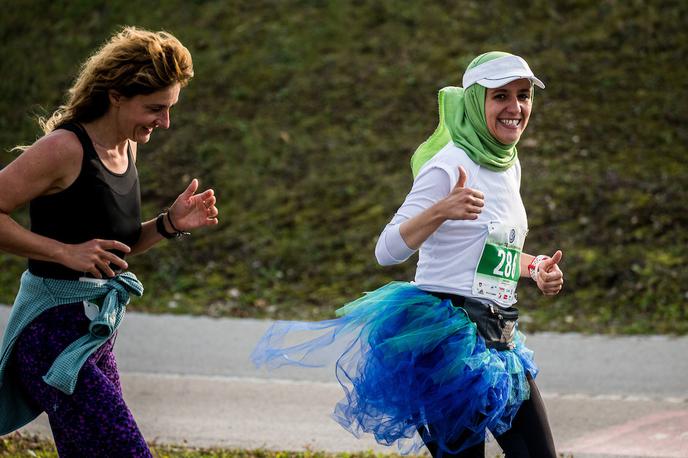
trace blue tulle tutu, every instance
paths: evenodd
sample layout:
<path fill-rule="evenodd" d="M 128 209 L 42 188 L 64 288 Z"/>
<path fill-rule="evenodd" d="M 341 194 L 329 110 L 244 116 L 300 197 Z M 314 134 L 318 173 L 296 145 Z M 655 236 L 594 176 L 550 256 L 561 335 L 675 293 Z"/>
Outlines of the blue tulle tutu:
<path fill-rule="evenodd" d="M 346 395 L 335 407 L 333 418 L 358 438 L 363 433 L 371 433 L 379 443 L 386 445 L 396 444 L 402 453 L 417 453 L 425 442 L 433 441 L 444 453 L 454 453 L 484 440 L 487 429 L 497 436 L 508 430 L 521 402 L 529 398 L 529 386 L 525 374 L 535 377 L 538 371 L 533 361 L 533 353 L 524 346 L 525 337 L 517 332 L 515 350 L 501 351 L 488 348 L 463 310 L 408 283 L 393 282 L 337 310 L 339 318 L 318 322 L 279 321 L 272 325 L 257 345 L 251 356 L 254 363 L 272 368 L 288 365 L 311 367 L 322 366 L 336 359 L 336 375 Z M 307 341 L 288 343 L 301 332 L 306 332 Z"/>

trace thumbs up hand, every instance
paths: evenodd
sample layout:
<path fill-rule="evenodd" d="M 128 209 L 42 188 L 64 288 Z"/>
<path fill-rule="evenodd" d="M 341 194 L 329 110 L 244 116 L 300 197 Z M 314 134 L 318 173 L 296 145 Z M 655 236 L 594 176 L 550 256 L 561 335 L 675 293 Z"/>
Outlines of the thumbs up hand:
<path fill-rule="evenodd" d="M 464 167 L 459 166 L 459 178 L 456 184 L 447 197 L 442 200 L 443 217 L 448 220 L 473 220 L 477 219 L 484 205 L 484 196 L 482 192 L 466 187 L 468 176 Z"/>
<path fill-rule="evenodd" d="M 557 250 L 552 257 L 544 260 L 537 266 L 536 278 L 535 279 L 538 287 L 544 295 L 555 295 L 559 293 L 563 286 L 563 274 L 558 265 L 561 260 L 563 255 L 561 250 Z"/>

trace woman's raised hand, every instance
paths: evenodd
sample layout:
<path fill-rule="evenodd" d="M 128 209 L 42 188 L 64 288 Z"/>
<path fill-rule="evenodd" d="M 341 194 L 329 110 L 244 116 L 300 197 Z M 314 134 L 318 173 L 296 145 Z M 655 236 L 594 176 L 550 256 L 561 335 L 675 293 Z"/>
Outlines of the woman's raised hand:
<path fill-rule="evenodd" d="M 216 198 L 212 189 L 209 189 L 199 194 L 195 194 L 198 188 L 199 184 L 198 180 L 194 178 L 184 192 L 180 194 L 170 208 L 168 214 L 175 228 L 180 231 L 190 231 L 205 226 L 218 224 L 218 216 L 219 212 L 216 206 Z"/>
<path fill-rule="evenodd" d="M 484 205 L 484 196 L 482 192 L 469 188 L 465 187 L 468 176 L 466 171 L 463 166 L 459 166 L 459 178 L 456 184 L 447 197 L 443 199 L 442 204 L 444 208 L 444 214 L 447 220 L 473 220 L 477 219 Z"/>
<path fill-rule="evenodd" d="M 563 255 L 561 250 L 557 250 L 554 255 L 550 258 L 544 260 L 537 266 L 536 281 L 537 285 L 544 295 L 555 295 L 559 293 L 563 287 L 564 281 L 563 274 L 558 265 L 561 260 Z"/>

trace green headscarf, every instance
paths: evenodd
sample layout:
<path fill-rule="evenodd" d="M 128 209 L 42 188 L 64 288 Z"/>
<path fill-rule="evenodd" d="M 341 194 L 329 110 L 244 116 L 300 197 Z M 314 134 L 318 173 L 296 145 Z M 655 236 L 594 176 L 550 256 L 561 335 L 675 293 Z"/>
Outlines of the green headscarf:
<path fill-rule="evenodd" d="M 517 158 L 516 143 L 505 145 L 496 140 L 489 131 L 486 123 L 485 112 L 485 102 L 486 88 L 476 83 L 465 89 L 458 87 L 446 87 L 440 90 L 438 95 L 439 109 L 439 125 L 433 134 L 417 148 L 411 159 L 411 165 L 414 178 L 425 163 L 430 159 L 451 140 L 458 146 L 462 148 L 472 160 L 482 166 L 495 171 L 504 171 L 511 167 Z M 468 65 L 467 70 L 494 59 L 510 55 L 509 53 L 493 51 L 478 56 Z"/>

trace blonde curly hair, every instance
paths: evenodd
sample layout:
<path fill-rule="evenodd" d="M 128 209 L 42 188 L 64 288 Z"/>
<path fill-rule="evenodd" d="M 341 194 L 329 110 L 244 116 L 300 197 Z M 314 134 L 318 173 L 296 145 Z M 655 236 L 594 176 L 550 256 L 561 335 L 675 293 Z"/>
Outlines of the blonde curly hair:
<path fill-rule="evenodd" d="M 38 123 L 46 135 L 59 126 L 70 121 L 87 122 L 97 119 L 106 113 L 110 105 L 108 91 L 114 90 L 127 97 L 149 94 L 177 83 L 184 87 L 194 75 L 191 54 L 172 34 L 163 31 L 153 32 L 131 26 L 127 26 L 113 36 L 99 49 L 84 62 L 74 83 L 68 92 L 67 102 L 56 110 L 47 118 L 39 117 Z"/>

